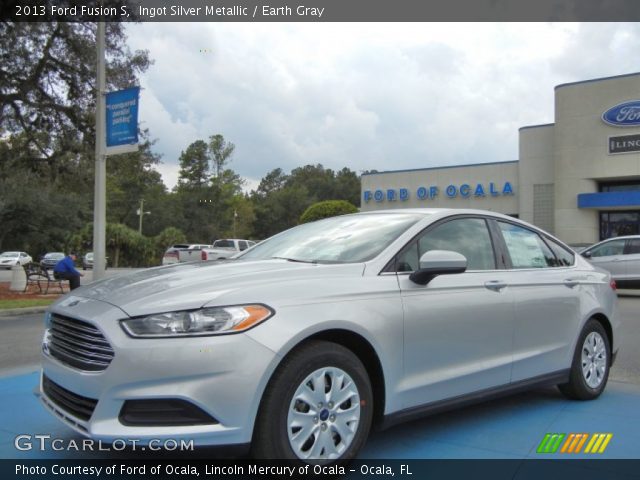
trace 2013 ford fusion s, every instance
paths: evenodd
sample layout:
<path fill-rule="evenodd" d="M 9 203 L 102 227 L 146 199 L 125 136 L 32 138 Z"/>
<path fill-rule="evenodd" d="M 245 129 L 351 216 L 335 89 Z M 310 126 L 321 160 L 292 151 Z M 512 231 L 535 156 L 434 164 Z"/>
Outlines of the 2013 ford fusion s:
<path fill-rule="evenodd" d="M 204 262 L 156 268 L 99 281 L 77 289 L 59 300 L 47 311 L 40 396 L 45 407 L 73 429 L 96 440 L 179 438 L 209 445 L 251 444 L 254 455 L 265 458 L 290 458 L 302 461 L 340 461 L 354 457 L 365 442 L 372 424 L 383 427 L 464 403 L 539 385 L 557 385 L 568 398 L 592 400 L 603 392 L 620 339 L 615 286 L 609 274 L 596 268 L 555 238 L 533 226 L 506 216 L 476 210 L 410 209 L 352 214 L 305 224 L 275 235 L 231 262 Z"/>

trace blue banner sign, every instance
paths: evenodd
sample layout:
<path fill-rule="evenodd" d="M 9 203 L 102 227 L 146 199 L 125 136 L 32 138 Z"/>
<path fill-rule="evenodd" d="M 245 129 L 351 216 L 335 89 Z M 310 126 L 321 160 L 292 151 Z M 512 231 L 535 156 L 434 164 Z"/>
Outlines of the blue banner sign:
<path fill-rule="evenodd" d="M 617 105 L 604 112 L 601 119 L 606 123 L 613 126 L 620 126 L 624 127 L 629 126 L 640 126 L 640 100 L 632 100 Z"/>
<path fill-rule="evenodd" d="M 138 144 L 138 119 L 139 87 L 134 87 L 123 90 L 112 92 L 106 94 L 106 147 L 114 147 L 124 145 Z"/>
<path fill-rule="evenodd" d="M 392 202 L 398 201 L 403 202 L 409 200 L 413 194 L 419 200 L 432 200 L 441 195 L 449 199 L 457 198 L 510 196 L 514 195 L 514 189 L 512 183 L 507 181 L 502 184 L 498 184 L 491 182 L 486 185 L 479 183 L 472 185 L 465 183 L 460 185 L 450 184 L 441 192 L 438 186 L 434 185 L 428 186 L 421 186 L 411 193 L 408 188 L 364 190 L 363 194 L 363 199 L 366 204 L 373 200 L 378 203 L 383 201 Z"/>

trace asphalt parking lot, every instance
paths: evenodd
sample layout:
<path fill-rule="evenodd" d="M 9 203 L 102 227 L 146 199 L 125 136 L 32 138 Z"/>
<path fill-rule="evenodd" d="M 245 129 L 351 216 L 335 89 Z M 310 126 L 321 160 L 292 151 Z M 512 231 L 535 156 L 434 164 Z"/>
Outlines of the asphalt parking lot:
<path fill-rule="evenodd" d="M 640 459 L 640 356 L 640 297 L 620 297 L 620 306 L 625 328 L 620 353 L 614 366 L 605 392 L 597 401 L 581 402 L 565 400 L 555 388 L 541 389 L 430 417 L 381 432 L 374 432 L 360 455 L 361 459 L 535 459 L 565 458 L 559 451 L 555 454 L 538 452 L 546 434 L 611 434 L 610 441 L 601 453 L 573 453 L 570 458 Z M 114 452 L 91 452 L 40 450 L 18 450 L 15 445 L 15 436 L 45 434 L 57 438 L 80 441 L 81 437 L 45 411 L 33 394 L 33 389 L 38 382 L 37 364 L 43 328 L 40 314 L 0 318 L 0 458 L 34 459 L 111 458 Z M 127 452 L 137 458 L 145 458 L 148 452 Z M 207 457 L 217 454 L 201 449 Z"/>

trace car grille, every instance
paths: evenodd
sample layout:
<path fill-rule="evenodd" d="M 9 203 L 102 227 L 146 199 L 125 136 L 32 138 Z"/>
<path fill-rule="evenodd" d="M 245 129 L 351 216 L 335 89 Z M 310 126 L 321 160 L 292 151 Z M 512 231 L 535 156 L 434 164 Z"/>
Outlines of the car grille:
<path fill-rule="evenodd" d="M 62 387 L 51 380 L 47 376 L 43 376 L 42 384 L 43 392 L 48 398 L 52 402 L 63 411 L 76 417 L 84 421 L 88 421 L 93 413 L 97 403 L 97 400 L 81 396 L 70 391 Z"/>
<path fill-rule="evenodd" d="M 62 362 L 72 367 L 85 371 L 101 371 L 107 368 L 114 356 L 113 348 L 102 334 L 98 328 L 86 322 L 54 314 L 52 317 L 47 346 L 50 355 Z"/>

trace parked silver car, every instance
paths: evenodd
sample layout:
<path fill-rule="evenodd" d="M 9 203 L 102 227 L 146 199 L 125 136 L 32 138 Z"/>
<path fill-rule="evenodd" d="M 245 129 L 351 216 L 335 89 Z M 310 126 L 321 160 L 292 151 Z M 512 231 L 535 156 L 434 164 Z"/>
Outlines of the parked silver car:
<path fill-rule="evenodd" d="M 336 217 L 298 226 L 262 242 L 232 262 L 196 263 L 154 268 L 82 286 L 56 302 L 47 313 L 40 398 L 47 409 L 80 434 L 107 441 L 119 438 L 192 440 L 197 444 L 252 444 L 254 456 L 331 462 L 355 457 L 374 422 L 382 427 L 473 401 L 541 385 L 558 385 L 563 393 L 575 399 L 594 399 L 604 390 L 620 337 L 615 288 L 609 274 L 596 268 L 553 237 L 528 224 L 503 215 L 474 210 L 418 209 L 372 212 Z"/>
<path fill-rule="evenodd" d="M 44 255 L 40 261 L 40 267 L 45 270 L 51 269 L 52 270 L 59 261 L 66 257 L 65 253 L 61 252 L 49 252 Z"/>
<path fill-rule="evenodd" d="M 640 235 L 633 236 L 621 236 L 608 239 L 595 244 L 587 248 L 580 252 L 582 256 L 586 258 L 593 264 L 610 272 L 620 288 L 630 288 L 635 289 L 640 288 Z"/>

